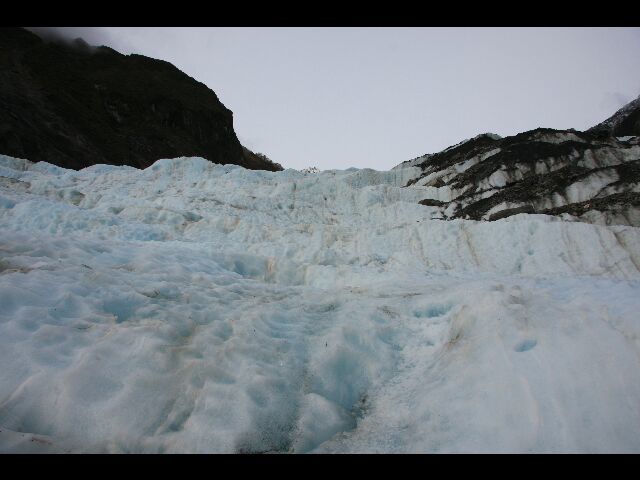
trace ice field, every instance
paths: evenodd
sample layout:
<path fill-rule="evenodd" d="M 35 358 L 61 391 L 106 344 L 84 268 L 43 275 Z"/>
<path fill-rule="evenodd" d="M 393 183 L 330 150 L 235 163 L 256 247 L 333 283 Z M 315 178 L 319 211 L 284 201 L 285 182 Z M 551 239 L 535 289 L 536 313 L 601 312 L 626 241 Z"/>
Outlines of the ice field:
<path fill-rule="evenodd" d="M 431 219 L 436 208 L 418 204 L 432 186 L 401 187 L 419 170 L 410 165 L 385 172 L 370 170 L 264 172 L 192 158 L 160 160 L 147 169 L 99 165 L 75 171 L 0 155 L 0 452 L 298 453 L 601 452 L 640 453 L 640 228 L 571 222 L 548 216 L 522 214 L 492 222 Z"/>

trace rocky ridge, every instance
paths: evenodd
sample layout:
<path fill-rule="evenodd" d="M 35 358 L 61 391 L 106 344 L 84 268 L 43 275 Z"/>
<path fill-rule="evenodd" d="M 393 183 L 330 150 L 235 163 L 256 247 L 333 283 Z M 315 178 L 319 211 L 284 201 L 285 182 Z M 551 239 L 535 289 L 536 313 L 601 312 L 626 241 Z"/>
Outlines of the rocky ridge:
<path fill-rule="evenodd" d="M 425 155 L 399 165 L 394 169 L 415 168 L 417 173 L 405 186 L 421 187 L 426 197 L 419 203 L 431 207 L 437 207 L 433 218 L 451 219 L 456 218 L 491 221 L 523 213 L 555 215 L 567 220 L 609 225 L 625 225 L 640 226 L 640 139 L 636 135 L 616 136 L 606 129 L 595 127 L 585 132 L 540 128 L 508 137 L 502 138 L 494 134 L 482 134 L 437 153 Z M 635 111 L 640 103 L 637 99 L 624 110 L 625 115 Z M 617 132 L 615 125 L 623 124 L 612 120 L 607 124 Z"/>
<path fill-rule="evenodd" d="M 80 39 L 73 42 L 48 41 L 23 28 L 1 28 L 0 33 L 0 153 L 33 161 L 45 161 L 66 168 L 79 169 L 96 164 L 128 165 L 144 169 L 160 158 L 200 156 L 218 164 L 236 164 L 251 169 L 282 170 L 281 166 L 243 147 L 234 133 L 232 112 L 223 105 L 213 91 L 167 62 L 135 54 L 125 55 L 105 46 L 91 47 Z"/>

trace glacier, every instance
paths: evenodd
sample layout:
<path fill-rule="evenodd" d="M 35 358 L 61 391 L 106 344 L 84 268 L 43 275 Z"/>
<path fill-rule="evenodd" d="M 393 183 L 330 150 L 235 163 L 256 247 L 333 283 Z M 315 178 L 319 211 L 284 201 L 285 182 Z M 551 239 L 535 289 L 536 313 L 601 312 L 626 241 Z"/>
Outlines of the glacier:
<path fill-rule="evenodd" d="M 0 452 L 87 453 L 483 453 L 640 453 L 640 228 L 626 225 L 598 225 L 539 214 L 519 214 L 491 222 L 432 218 L 439 209 L 417 203 L 432 194 L 433 186 L 405 185 L 422 171 L 410 162 L 385 172 L 366 169 L 267 172 L 216 164 L 201 158 L 162 159 L 143 170 L 124 166 L 96 165 L 77 171 L 0 155 Z"/>

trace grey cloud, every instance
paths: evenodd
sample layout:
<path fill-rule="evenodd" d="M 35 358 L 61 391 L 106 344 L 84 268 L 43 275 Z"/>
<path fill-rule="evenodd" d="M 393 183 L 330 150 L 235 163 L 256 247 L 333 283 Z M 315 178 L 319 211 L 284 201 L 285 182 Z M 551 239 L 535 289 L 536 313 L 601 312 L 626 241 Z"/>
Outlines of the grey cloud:
<path fill-rule="evenodd" d="M 118 50 L 118 41 L 106 31 L 100 27 L 24 27 L 36 34 L 44 40 L 50 42 L 56 42 L 68 44 L 73 44 L 79 38 L 89 46 L 95 47 L 104 45 Z"/>

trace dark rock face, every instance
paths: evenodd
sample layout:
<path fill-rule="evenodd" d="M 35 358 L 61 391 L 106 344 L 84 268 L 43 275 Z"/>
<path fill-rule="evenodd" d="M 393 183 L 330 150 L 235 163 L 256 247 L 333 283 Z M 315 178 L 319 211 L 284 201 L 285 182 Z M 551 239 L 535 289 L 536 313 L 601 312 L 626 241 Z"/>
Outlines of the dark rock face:
<path fill-rule="evenodd" d="M 424 188 L 426 198 L 418 203 L 435 208 L 434 218 L 452 219 L 457 218 L 492 221 L 523 213 L 535 213 L 561 216 L 565 218 L 593 223 L 640 226 L 640 138 L 634 137 L 620 140 L 603 129 L 584 132 L 541 128 L 504 138 L 485 134 L 447 149 L 439 153 L 420 157 L 397 167 L 419 167 L 420 173 L 406 184 L 415 188 Z"/>
<path fill-rule="evenodd" d="M 640 96 L 637 99 L 624 106 L 613 115 L 603 122 L 589 129 L 590 132 L 605 132 L 613 136 L 619 137 L 630 136 L 640 136 Z"/>
<path fill-rule="evenodd" d="M 45 42 L 33 33 L 20 28 L 1 28 L 0 33 L 0 153 L 33 161 L 45 161 L 66 168 L 78 169 L 97 164 L 128 165 L 143 169 L 159 159 L 186 156 L 201 156 L 215 163 L 240 165 L 247 168 L 277 171 L 283 167 L 242 147 L 234 131 L 232 114 L 209 88 L 180 71 L 170 63 L 138 55 L 123 55 L 107 47 L 91 47 L 81 41 L 70 44 Z"/>

